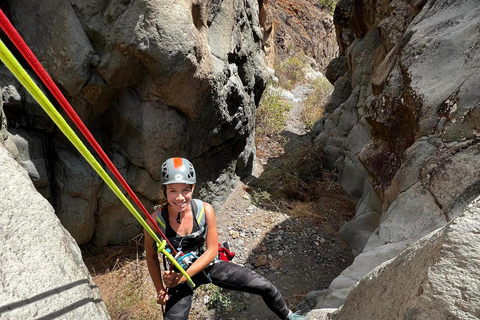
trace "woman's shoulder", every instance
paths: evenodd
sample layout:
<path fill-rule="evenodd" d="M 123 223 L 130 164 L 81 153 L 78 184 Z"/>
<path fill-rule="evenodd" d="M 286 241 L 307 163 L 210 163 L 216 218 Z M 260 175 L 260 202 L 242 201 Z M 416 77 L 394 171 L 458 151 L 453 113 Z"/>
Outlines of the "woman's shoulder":
<path fill-rule="evenodd" d="M 209 209 L 213 208 L 211 204 L 200 199 L 192 199 L 192 201 L 195 201 L 197 205 L 199 204 L 203 206 L 206 211 L 207 207 Z"/>

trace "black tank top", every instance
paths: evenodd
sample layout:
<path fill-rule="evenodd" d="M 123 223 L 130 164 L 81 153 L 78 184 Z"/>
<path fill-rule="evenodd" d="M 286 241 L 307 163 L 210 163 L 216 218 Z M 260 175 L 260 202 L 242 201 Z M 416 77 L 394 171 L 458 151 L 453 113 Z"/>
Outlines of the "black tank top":
<path fill-rule="evenodd" d="M 205 242 L 204 235 L 206 228 L 200 228 L 194 213 L 192 209 L 193 221 L 193 228 L 191 233 L 184 236 L 180 236 L 174 231 L 170 225 L 168 215 L 168 204 L 162 208 L 161 213 L 166 225 L 166 231 L 165 235 L 173 246 L 177 251 L 181 251 L 185 253 L 196 251 L 197 255 L 201 253 L 197 250 L 199 249 L 201 250 Z"/>

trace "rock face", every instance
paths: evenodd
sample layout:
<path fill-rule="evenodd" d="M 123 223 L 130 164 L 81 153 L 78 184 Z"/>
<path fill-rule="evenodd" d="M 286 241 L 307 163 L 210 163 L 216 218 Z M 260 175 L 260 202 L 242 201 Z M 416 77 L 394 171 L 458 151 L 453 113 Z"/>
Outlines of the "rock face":
<path fill-rule="evenodd" d="M 49 202 L 37 192 L 28 174 L 10 155 L 6 148 L 0 144 L 0 272 L 1 281 L 0 300 L 0 317 L 7 320 L 22 319 L 51 319 L 55 318 L 68 319 L 110 319 L 106 308 L 100 296 L 100 292 L 91 278 L 88 270 L 83 262 L 81 252 L 75 241 L 62 226 Z"/>
<path fill-rule="evenodd" d="M 332 16 L 328 14 L 320 1 L 314 0 L 269 0 L 267 9 L 271 12 L 274 37 L 275 55 L 284 56 L 292 51 L 300 49 L 308 56 L 313 58 L 317 63 L 319 70 L 324 71 L 331 59 L 335 58 L 338 54 L 338 46 L 335 39 L 335 29 Z"/>
<path fill-rule="evenodd" d="M 239 177 L 248 176 L 253 169 L 255 154 L 253 137 L 255 110 L 268 79 L 264 50 L 265 21 L 263 1 L 207 1 L 185 0 L 172 2 L 90 0 L 86 1 L 48 0 L 44 1 L 16 0 L 4 4 L 5 11 L 26 42 L 69 100 L 79 115 L 148 209 L 160 200 L 160 166 L 167 157 L 180 156 L 189 158 L 196 167 L 199 178 L 196 195 L 216 206 L 222 203 Z M 31 98 L 5 68 L 1 66 L 0 77 L 4 107 L 2 136 L 6 147 L 27 170 L 41 192 L 50 200 L 62 222 L 80 244 L 92 241 L 101 245 L 129 240 L 141 231 L 141 226 L 97 177 L 66 139 L 56 130 Z"/>
<path fill-rule="evenodd" d="M 427 320 L 442 319 L 478 319 L 480 312 L 480 294 L 477 289 L 479 285 L 480 273 L 478 266 L 480 254 L 480 239 L 478 235 L 480 228 L 480 197 L 458 217 L 444 227 L 420 240 L 411 246 L 394 259 L 387 261 L 364 277 L 350 293 L 344 305 L 330 318 L 336 320 L 359 319 L 423 319 Z"/>
<path fill-rule="evenodd" d="M 335 308 L 341 305 L 352 287 L 377 266 L 387 260 L 394 258 L 409 245 L 449 222 L 460 214 L 468 204 L 480 194 L 480 134 L 480 97 L 478 93 L 479 74 L 475 71 L 480 67 L 479 43 L 480 9 L 476 0 L 452 1 L 362 1 L 340 0 L 334 15 L 340 52 L 345 59 L 336 59 L 329 68 L 342 69 L 344 60 L 347 67 L 343 75 L 330 69 L 329 78 L 334 81 L 334 91 L 326 109 L 325 116 L 315 126 L 316 137 L 315 142 L 324 151 L 326 165 L 337 170 L 340 183 L 351 194 L 360 198 L 355 217 L 342 228 L 341 235 L 348 241 L 357 257 L 352 265 L 333 281 L 326 294 L 318 297 L 315 308 Z M 417 318 L 415 308 L 394 319 L 429 319 L 420 310 Z M 338 319 L 378 319 L 390 317 L 354 316 L 350 312 L 350 317 L 346 316 Z M 468 240 L 459 240 L 459 251 L 468 249 Z M 463 271 L 451 271 L 456 278 Z M 432 319 L 446 318 L 439 309 L 439 316 Z M 356 287 L 361 291 L 361 281 Z"/>

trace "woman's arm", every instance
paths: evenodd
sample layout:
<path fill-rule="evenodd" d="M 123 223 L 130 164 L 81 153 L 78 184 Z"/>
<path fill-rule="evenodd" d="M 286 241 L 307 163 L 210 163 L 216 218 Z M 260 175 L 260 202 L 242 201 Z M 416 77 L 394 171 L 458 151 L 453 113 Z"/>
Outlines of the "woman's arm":
<path fill-rule="evenodd" d="M 145 238 L 144 245 L 145 243 L 146 259 L 149 273 L 152 280 L 156 289 L 157 295 L 157 302 L 161 304 L 165 304 L 169 297 L 166 294 L 166 290 L 163 285 L 161 277 L 161 272 L 160 265 L 157 252 L 153 249 L 154 240 L 150 234 L 145 230 L 144 232 Z M 152 214 L 152 218 L 156 219 L 156 213 Z M 150 222 L 148 220 L 147 222 L 151 228 L 152 227 Z"/>
<path fill-rule="evenodd" d="M 206 251 L 188 268 L 187 273 L 190 277 L 192 277 L 202 271 L 217 257 L 218 251 L 218 234 L 216 224 L 214 211 L 213 207 L 209 204 L 204 202 L 205 215 L 207 228 L 206 245 Z M 166 271 L 164 277 L 165 285 L 168 287 L 173 287 L 177 285 L 186 281 L 186 277 L 179 273 L 170 272 Z"/>

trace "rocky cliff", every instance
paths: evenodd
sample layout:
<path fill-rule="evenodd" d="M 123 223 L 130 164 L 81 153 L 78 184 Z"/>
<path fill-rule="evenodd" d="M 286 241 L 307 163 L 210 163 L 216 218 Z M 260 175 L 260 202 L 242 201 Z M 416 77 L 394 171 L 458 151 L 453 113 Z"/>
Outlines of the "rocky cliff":
<path fill-rule="evenodd" d="M 270 0 L 268 3 L 268 8 L 271 19 L 271 28 L 274 34 L 272 38 L 274 49 L 274 54 L 279 56 L 278 61 L 282 61 L 282 58 L 298 50 L 302 51 L 308 56 L 314 59 L 319 70 L 324 72 L 329 62 L 338 55 L 338 47 L 335 36 L 335 27 L 333 22 L 333 18 L 327 11 L 321 1 L 315 0 Z M 273 67 L 273 60 L 269 58 L 269 62 Z"/>
<path fill-rule="evenodd" d="M 239 177 L 248 176 L 253 169 L 255 154 L 253 142 L 255 109 L 268 79 L 263 43 L 265 28 L 260 24 L 262 1 L 199 1 L 185 0 L 172 2 L 150 1 L 115 1 L 101 0 L 83 1 L 49 0 L 44 1 L 17 0 L 4 2 L 2 8 L 96 138 L 147 208 L 160 200 L 160 166 L 166 158 L 174 156 L 188 157 L 194 164 L 199 174 L 198 195 L 216 205 L 221 204 Z M 28 172 L 36 187 L 53 205 L 62 223 L 80 244 L 92 241 L 100 245 L 124 241 L 138 234 L 141 226 L 53 125 L 32 99 L 4 67 L 0 67 L 0 83 L 4 105 L 2 113 L 2 142 L 14 157 Z"/>
<path fill-rule="evenodd" d="M 478 202 L 472 202 L 480 193 L 480 96 L 478 91 L 480 59 L 480 8 L 478 1 L 412 0 L 374 1 L 341 0 L 337 6 L 334 17 L 341 56 L 333 60 L 327 68 L 327 75 L 335 87 L 323 118 L 315 125 L 316 143 L 323 151 L 327 165 L 337 170 L 340 183 L 351 194 L 359 197 L 355 218 L 342 228 L 341 234 L 352 247 L 356 257 L 353 264 L 334 280 L 328 289 L 312 300 L 315 308 L 335 308 L 346 303 L 334 319 L 473 319 L 479 317 L 476 289 L 475 271 L 467 261 L 479 259 L 478 251 L 472 248 L 472 234 L 478 233 Z M 370 273 L 373 269 L 391 258 L 396 259 Z M 471 202 L 472 207 L 458 217 Z M 465 265 L 457 267 L 460 260 L 465 260 Z M 396 258 L 405 248 L 410 248 Z"/>
<path fill-rule="evenodd" d="M 91 278 L 89 272 L 82 259 L 82 255 L 74 239 L 62 226 L 49 202 L 37 192 L 27 172 L 16 162 L 3 145 L 0 144 L 0 279 L 0 318 L 6 320 L 29 319 L 94 319 L 99 320 L 110 319 L 97 287 Z"/>

